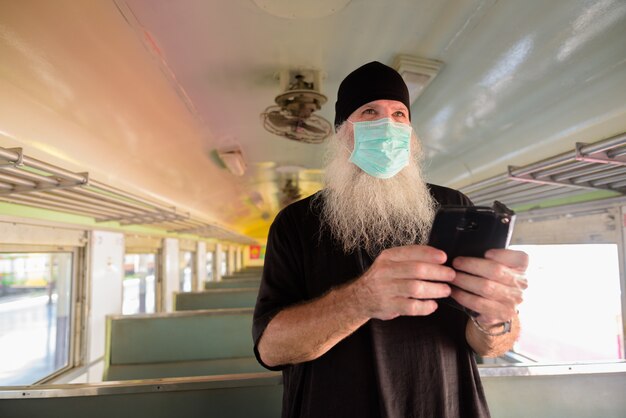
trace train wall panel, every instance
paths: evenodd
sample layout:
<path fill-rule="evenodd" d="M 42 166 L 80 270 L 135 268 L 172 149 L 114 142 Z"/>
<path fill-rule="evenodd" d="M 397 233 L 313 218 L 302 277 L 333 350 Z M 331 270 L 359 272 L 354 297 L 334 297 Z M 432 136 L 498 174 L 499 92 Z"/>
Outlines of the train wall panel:
<path fill-rule="evenodd" d="M 86 363 L 91 363 L 104 356 L 105 346 L 105 316 L 122 314 L 122 291 L 124 247 L 124 235 L 119 233 L 100 231 L 93 231 L 90 235 L 89 260 L 89 270 L 90 284 L 89 288 L 90 308 L 88 320 L 89 339 Z M 93 381 L 96 376 L 90 375 L 88 380 Z"/>
<path fill-rule="evenodd" d="M 482 381 L 493 418 L 526 418 L 530 417 L 553 418 L 621 418 L 626 417 L 626 398 L 623 393 L 626 386 L 626 373 L 607 373 L 603 374 L 585 374 L 530 376 L 511 376 L 483 377 Z"/>

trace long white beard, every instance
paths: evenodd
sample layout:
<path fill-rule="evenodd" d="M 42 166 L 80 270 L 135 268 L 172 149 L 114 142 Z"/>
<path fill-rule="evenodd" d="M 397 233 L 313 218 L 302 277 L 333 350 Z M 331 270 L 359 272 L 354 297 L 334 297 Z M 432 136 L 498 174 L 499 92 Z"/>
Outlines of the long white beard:
<path fill-rule="evenodd" d="M 323 199 L 322 212 L 322 227 L 328 227 L 333 237 L 340 242 L 346 254 L 362 247 L 373 257 L 385 248 L 426 242 L 430 233 L 436 205 L 422 176 L 419 165 L 422 154 L 417 137 L 413 135 L 411 144 L 412 158 L 408 166 L 391 179 L 381 179 L 371 176 L 349 161 L 353 140 L 352 127 L 346 123 L 330 138 L 325 175 L 325 187 L 320 194 Z"/>

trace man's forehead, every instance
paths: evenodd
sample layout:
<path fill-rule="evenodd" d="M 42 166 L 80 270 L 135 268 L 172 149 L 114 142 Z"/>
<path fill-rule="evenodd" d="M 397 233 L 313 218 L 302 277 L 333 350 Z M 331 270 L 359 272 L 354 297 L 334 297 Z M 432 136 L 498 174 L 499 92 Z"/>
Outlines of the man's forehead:
<path fill-rule="evenodd" d="M 377 100 L 369 102 L 359 108 L 372 107 L 390 108 L 396 110 L 403 110 L 408 111 L 408 110 L 404 103 L 400 102 L 400 101 L 384 99 L 379 99 L 381 100 Z"/>

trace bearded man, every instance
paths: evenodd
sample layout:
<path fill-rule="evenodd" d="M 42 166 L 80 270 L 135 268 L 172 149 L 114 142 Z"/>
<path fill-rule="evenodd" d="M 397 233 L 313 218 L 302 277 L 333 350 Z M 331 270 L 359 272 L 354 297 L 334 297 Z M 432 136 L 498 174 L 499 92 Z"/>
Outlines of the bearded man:
<path fill-rule="evenodd" d="M 469 199 L 458 191 L 425 183 L 420 173 L 420 145 L 410 123 L 409 90 L 396 70 L 374 61 L 350 73 L 340 85 L 336 107 L 336 135 L 331 139 L 329 160 L 325 173 L 325 188 L 313 196 L 290 205 L 278 214 L 269 232 L 263 276 L 254 315 L 253 335 L 257 360 L 268 369 L 284 371 L 283 417 L 485 417 L 489 415 L 473 353 L 485 356 L 498 356 L 510 349 L 520 330 L 515 308 L 522 301 L 527 255 L 511 250 L 489 250 L 483 258 L 457 257 L 449 268 L 443 252 L 426 245 L 436 209 L 442 205 L 472 205 Z M 440 300 L 449 297 L 480 315 L 474 319 Z"/>

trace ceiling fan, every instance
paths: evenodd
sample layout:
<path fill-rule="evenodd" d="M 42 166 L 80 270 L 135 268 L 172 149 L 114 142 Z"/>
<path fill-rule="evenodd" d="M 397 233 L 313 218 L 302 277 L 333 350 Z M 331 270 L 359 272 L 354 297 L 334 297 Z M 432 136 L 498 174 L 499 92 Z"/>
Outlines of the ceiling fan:
<path fill-rule="evenodd" d="M 314 114 L 327 100 L 326 96 L 320 93 L 320 76 L 319 71 L 311 70 L 301 70 L 297 71 L 282 71 L 279 76 L 284 91 L 275 98 L 276 105 L 269 106 L 261 115 L 263 126 L 266 130 L 274 134 L 293 140 L 306 143 L 320 143 L 329 136 L 332 130 L 332 126 L 329 121 L 318 115 Z"/>

